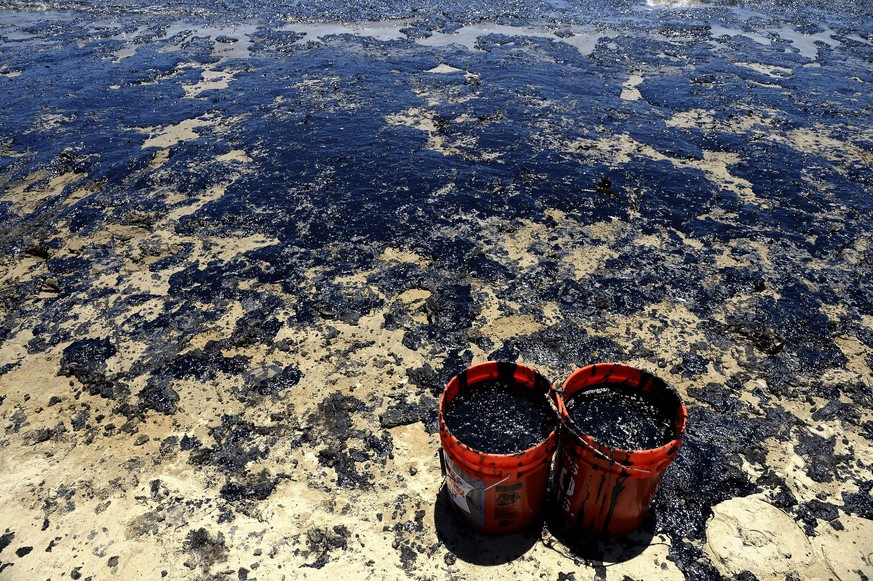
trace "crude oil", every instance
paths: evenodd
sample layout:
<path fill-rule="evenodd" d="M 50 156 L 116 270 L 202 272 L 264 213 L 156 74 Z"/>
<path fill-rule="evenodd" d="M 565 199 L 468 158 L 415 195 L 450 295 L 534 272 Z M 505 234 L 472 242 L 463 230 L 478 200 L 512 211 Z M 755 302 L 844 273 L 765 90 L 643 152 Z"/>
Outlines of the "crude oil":
<path fill-rule="evenodd" d="M 556 427 L 557 417 L 545 394 L 536 392 L 523 386 L 496 380 L 488 380 L 470 385 L 464 389 L 448 404 L 444 419 L 449 430 L 460 442 L 480 452 L 488 454 L 511 454 L 524 451 L 543 441 Z"/>
<path fill-rule="evenodd" d="M 609 386 L 591 387 L 575 394 L 565 403 L 571 420 L 582 434 L 589 435 L 599 442 L 614 449 L 625 450 L 645 450 L 659 447 L 673 440 L 675 418 L 665 413 L 652 397 L 627 386 L 614 384 Z"/>

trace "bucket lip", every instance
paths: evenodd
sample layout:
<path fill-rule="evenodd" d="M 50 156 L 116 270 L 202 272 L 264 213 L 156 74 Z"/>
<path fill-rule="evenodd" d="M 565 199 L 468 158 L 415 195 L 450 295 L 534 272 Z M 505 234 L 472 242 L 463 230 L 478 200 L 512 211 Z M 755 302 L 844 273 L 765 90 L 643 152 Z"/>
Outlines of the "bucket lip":
<path fill-rule="evenodd" d="M 654 457 L 652 464 L 656 464 L 671 454 L 673 450 L 677 450 L 683 439 L 684 435 L 675 438 L 662 445 L 655 448 L 637 449 L 625 449 L 612 447 L 584 433 L 567 417 L 565 427 L 576 437 L 603 459 L 617 464 L 626 469 L 636 469 L 643 471 L 640 467 L 648 465 L 639 462 L 632 464 L 625 462 L 632 457 L 635 459 L 644 458 L 648 456 Z M 616 453 L 625 455 L 624 461 L 614 456 Z"/>
<path fill-rule="evenodd" d="M 624 364 L 607 362 L 609 363 L 595 363 L 576 370 L 563 383 L 560 390 L 555 390 L 557 403 L 563 427 L 569 430 L 572 434 L 605 460 L 614 462 L 629 470 L 639 469 L 640 464 L 626 464 L 613 456 L 617 453 L 624 455 L 626 461 L 631 458 L 642 460 L 650 459 L 652 464 L 656 464 L 676 453 L 684 437 L 687 421 L 687 409 L 681 397 L 676 390 L 668 385 L 658 376 L 642 369 Z M 612 447 L 583 432 L 570 417 L 565 404 L 565 395 L 567 388 L 585 376 L 595 377 L 597 368 L 607 368 L 611 371 L 635 374 L 646 374 L 659 381 L 663 389 L 667 390 L 675 397 L 678 404 L 676 434 L 673 438 L 662 445 L 654 448 L 638 449 L 625 449 Z M 617 385 L 628 384 L 628 380 L 608 382 L 609 374 L 606 381 L 601 380 L 593 381 L 590 386 L 609 384 Z M 574 394 L 590 387 L 586 385 L 573 391 Z M 634 387 L 639 386 L 638 381 Z"/>
<path fill-rule="evenodd" d="M 538 459 L 542 456 L 546 456 L 554 452 L 561 423 L 560 407 L 557 399 L 556 390 L 553 383 L 532 367 L 521 363 L 494 361 L 486 361 L 468 367 L 449 381 L 444 388 L 440 396 L 438 404 L 438 423 L 441 437 L 447 439 L 452 446 L 471 453 L 485 457 L 496 463 L 498 468 L 511 466 L 518 467 L 518 458 L 527 458 Z M 464 443 L 453 434 L 445 422 L 444 415 L 448 404 L 445 400 L 449 387 L 458 381 L 461 375 L 477 371 L 483 371 L 490 374 L 501 365 L 511 365 L 530 373 L 546 382 L 548 389 L 543 395 L 554 415 L 555 427 L 547 436 L 527 449 L 507 454 L 503 454 L 487 452 L 477 449 Z M 472 385 L 497 378 L 496 374 L 492 377 L 486 377 L 473 382 L 468 385 Z"/>
<path fill-rule="evenodd" d="M 556 428 L 545 438 L 527 449 L 517 452 L 506 454 L 487 452 L 482 451 L 463 443 L 454 436 L 441 419 L 441 428 L 444 428 L 453 446 L 460 448 L 496 461 L 505 460 L 509 464 L 511 460 L 513 466 L 518 466 L 515 459 L 527 457 L 539 457 L 540 454 L 536 454 L 541 448 L 543 456 L 554 451 L 549 449 L 557 441 L 558 428 Z"/>

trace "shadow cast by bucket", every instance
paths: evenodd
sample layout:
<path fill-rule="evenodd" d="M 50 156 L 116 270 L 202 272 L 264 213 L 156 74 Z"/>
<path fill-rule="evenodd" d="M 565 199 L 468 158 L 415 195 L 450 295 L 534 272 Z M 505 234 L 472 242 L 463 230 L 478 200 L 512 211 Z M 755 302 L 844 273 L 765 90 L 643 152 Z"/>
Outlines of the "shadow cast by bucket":
<path fill-rule="evenodd" d="M 613 538 L 582 533 L 569 527 L 564 524 L 551 502 L 545 511 L 545 520 L 548 531 L 554 539 L 575 556 L 588 562 L 600 562 L 606 565 L 621 563 L 628 561 L 640 555 L 651 545 L 654 535 L 656 520 L 652 509 L 637 529 L 627 534 Z"/>
<path fill-rule="evenodd" d="M 525 530 L 520 532 L 501 536 L 485 534 L 472 530 L 455 510 L 444 485 L 438 494 L 434 512 L 434 523 L 438 537 L 448 550 L 461 560 L 475 565 L 490 566 L 508 563 L 524 555 L 539 541 L 542 528 L 542 519 L 538 520 Z"/>

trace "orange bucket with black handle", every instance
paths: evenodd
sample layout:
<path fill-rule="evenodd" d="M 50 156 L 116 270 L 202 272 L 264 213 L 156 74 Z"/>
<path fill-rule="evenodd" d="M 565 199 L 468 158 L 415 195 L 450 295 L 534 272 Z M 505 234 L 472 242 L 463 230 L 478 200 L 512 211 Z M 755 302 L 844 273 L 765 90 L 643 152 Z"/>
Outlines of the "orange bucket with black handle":
<path fill-rule="evenodd" d="M 620 536 L 635 530 L 643 521 L 665 471 L 675 458 L 682 442 L 687 420 L 687 410 L 677 392 L 666 385 L 664 381 L 649 373 L 633 367 L 612 363 L 601 363 L 580 369 L 573 373 L 555 395 L 561 419 L 561 425 L 554 477 L 553 493 L 561 524 L 570 531 L 585 536 Z M 584 390 L 610 387 L 634 390 L 655 404 L 659 412 L 672 419 L 672 439 L 657 448 L 642 450 L 625 450 L 613 448 L 584 433 L 573 421 L 567 409 L 567 402 Z"/>
<path fill-rule="evenodd" d="M 498 362 L 487 362 L 470 367 L 449 381 L 440 397 L 438 411 L 439 429 L 447 492 L 455 509 L 474 530 L 490 534 L 507 534 L 523 530 L 539 518 L 546 495 L 553 455 L 557 445 L 557 428 L 559 420 L 554 388 L 547 379 L 534 370 L 521 364 Z M 456 437 L 448 427 L 445 420 L 450 404 L 460 393 L 492 380 L 530 390 L 531 397 L 541 397 L 553 403 L 553 428 L 547 437 L 525 450 L 509 454 L 498 454 L 476 449 Z"/>

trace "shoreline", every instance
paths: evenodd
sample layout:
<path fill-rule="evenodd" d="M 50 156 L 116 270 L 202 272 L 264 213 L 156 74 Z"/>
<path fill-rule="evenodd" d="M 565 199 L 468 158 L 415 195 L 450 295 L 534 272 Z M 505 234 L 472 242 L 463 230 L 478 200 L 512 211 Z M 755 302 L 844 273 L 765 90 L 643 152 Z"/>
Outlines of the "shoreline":
<path fill-rule="evenodd" d="M 146 15 L 110 21 L 84 13 L 63 27 L 28 20 L 0 23 L 0 42 L 10 57 L 0 70 L 0 103 L 9 113 L 0 126 L 0 579 L 69 575 L 82 578 L 257 579 L 352 577 L 407 578 L 692 579 L 754 575 L 757 579 L 873 576 L 870 467 L 873 463 L 873 308 L 865 284 L 873 272 L 870 185 L 869 26 L 848 27 L 849 8 L 812 22 L 803 10 L 757 20 L 725 8 L 661 12 L 640 6 L 594 32 L 577 22 L 497 24 L 509 17 L 497 13 L 427 31 L 419 25 L 364 28 L 351 7 L 345 24 L 214 25 L 147 28 Z M 525 362 L 558 385 L 578 367 L 612 360 L 653 372 L 678 391 L 689 410 L 688 434 L 642 528 L 623 540 L 580 548 L 547 527 L 502 539 L 473 534 L 458 522 L 442 489 L 435 404 L 447 380 L 471 364 L 491 360 Z"/>

